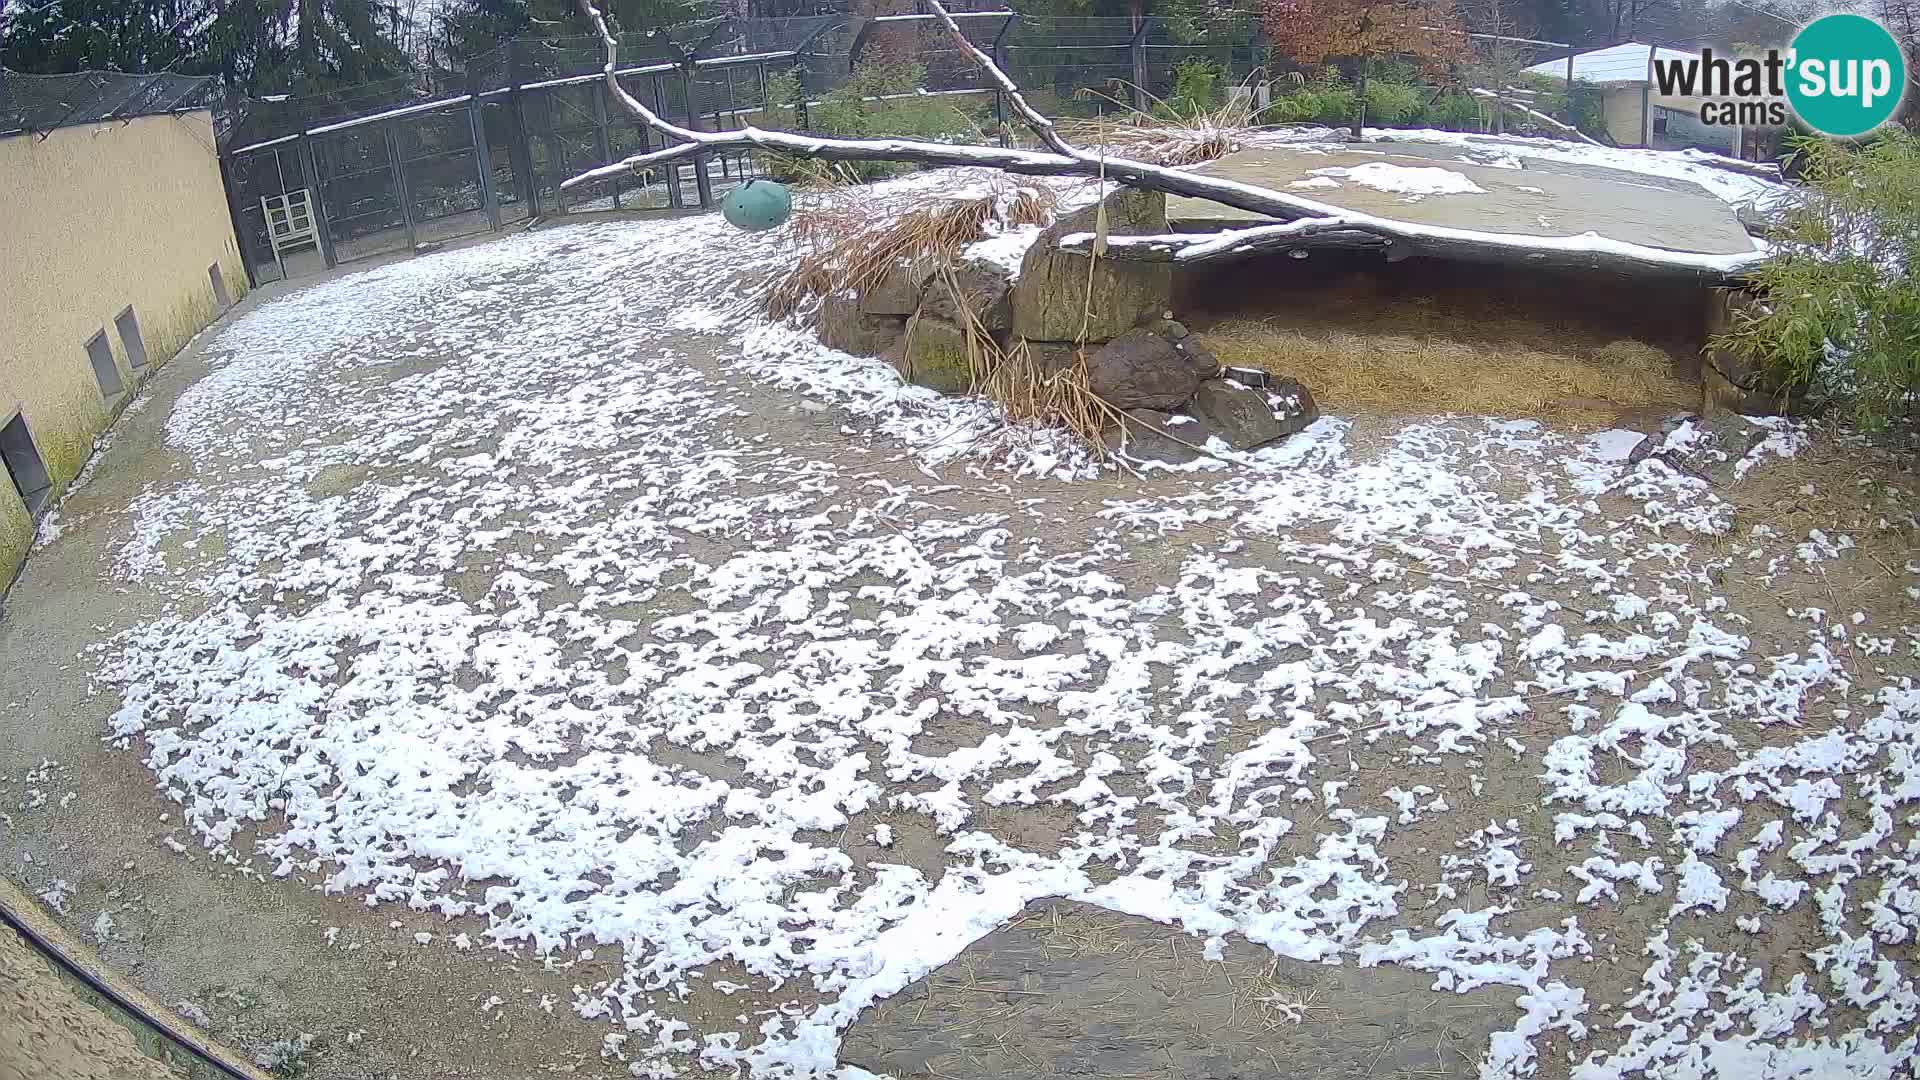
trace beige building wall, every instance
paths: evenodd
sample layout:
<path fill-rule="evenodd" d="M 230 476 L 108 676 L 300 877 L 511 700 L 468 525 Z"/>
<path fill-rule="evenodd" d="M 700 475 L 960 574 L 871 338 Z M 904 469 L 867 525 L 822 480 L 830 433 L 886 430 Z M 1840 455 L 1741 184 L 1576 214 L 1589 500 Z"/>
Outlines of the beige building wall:
<path fill-rule="evenodd" d="M 1645 104 L 1643 91 L 1647 89 L 1640 85 L 1611 85 L 1604 90 L 1602 98 L 1603 120 L 1607 131 L 1617 145 L 1624 147 L 1645 146 L 1642 136 L 1643 115 Z"/>
<path fill-rule="evenodd" d="M 33 133 L 0 139 L 0 426 L 20 412 L 58 495 L 84 466 L 94 438 L 132 397 L 141 381 L 219 314 L 208 268 L 218 264 L 231 299 L 244 294 L 248 283 L 229 219 L 210 113 L 202 111 L 56 129 L 43 138 Z M 10 581 L 31 546 L 33 525 L 14 485 L 0 480 L 0 590 Z M 104 329 L 124 388 L 112 398 L 104 397 L 84 347 Z M 114 319 L 131 304 L 137 316 L 149 363 L 134 370 Z"/>
<path fill-rule="evenodd" d="M 1705 98 L 1649 93 L 1652 88 L 1634 84 L 1619 84 L 1607 86 L 1602 95 L 1603 121 L 1607 131 L 1617 145 L 1624 147 L 1639 147 L 1647 145 L 1642 137 L 1643 111 L 1663 107 L 1698 115 Z"/>

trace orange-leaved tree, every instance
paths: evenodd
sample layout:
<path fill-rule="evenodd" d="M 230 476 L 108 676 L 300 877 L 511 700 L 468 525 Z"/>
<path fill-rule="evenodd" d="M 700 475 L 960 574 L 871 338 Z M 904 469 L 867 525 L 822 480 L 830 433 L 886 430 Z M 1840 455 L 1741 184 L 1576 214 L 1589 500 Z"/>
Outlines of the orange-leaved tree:
<path fill-rule="evenodd" d="M 1306 68 L 1337 64 L 1350 67 L 1357 78 L 1360 91 L 1353 126 L 1354 135 L 1360 134 L 1365 107 L 1366 63 L 1371 59 L 1391 56 L 1411 59 L 1425 71 L 1437 72 L 1469 57 L 1466 32 L 1451 0 L 1264 0 L 1263 21 L 1276 53 Z"/>

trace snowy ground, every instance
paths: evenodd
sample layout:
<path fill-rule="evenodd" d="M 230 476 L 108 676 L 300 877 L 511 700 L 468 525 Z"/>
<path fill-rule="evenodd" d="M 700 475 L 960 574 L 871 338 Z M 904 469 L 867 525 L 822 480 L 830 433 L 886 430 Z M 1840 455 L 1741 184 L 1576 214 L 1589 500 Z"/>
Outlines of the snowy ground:
<path fill-rule="evenodd" d="M 1520 988 L 1510 1030 L 1484 1050 L 1482 1075 L 1885 1077 L 1915 1051 L 1913 934 L 1920 925 L 1920 702 L 1915 563 L 1869 582 L 1848 537 L 1753 529 L 1704 484 L 1653 461 L 1628 469 L 1623 438 L 1558 435 L 1530 423 L 1462 418 L 1404 425 L 1331 419 L 1232 468 L 1134 478 L 1102 473 L 1054 434 L 1005 431 L 989 408 L 902 386 L 891 370 L 745 317 L 715 280 L 781 261 L 778 244 L 705 219 L 569 226 L 409 261 L 326 283 L 252 311 L 212 340 L 218 368 L 180 397 L 165 425 L 192 476 L 145 491 L 112 569 L 132 587 L 174 592 L 172 609 L 98 648 L 94 674 L 123 698 L 109 733 L 182 808 L 171 840 L 337 895 L 446 917 L 423 948 L 619 953 L 620 975 L 576 985 L 570 1006 L 605 1035 L 606 1067 L 650 1076 L 737 1065 L 761 1076 L 833 1069 L 839 1028 L 1036 897 L 1065 895 L 1177 923 L 1202 941 L 1234 933 L 1300 960 L 1411 966 L 1445 989 Z M 739 1004 L 733 1016 L 686 1004 L 716 991 Z"/>

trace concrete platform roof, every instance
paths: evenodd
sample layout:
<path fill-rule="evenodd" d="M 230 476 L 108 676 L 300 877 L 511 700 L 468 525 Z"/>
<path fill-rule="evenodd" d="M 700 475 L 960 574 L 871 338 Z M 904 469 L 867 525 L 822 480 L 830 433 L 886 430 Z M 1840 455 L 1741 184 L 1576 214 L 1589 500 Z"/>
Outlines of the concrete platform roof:
<path fill-rule="evenodd" d="M 1459 145 L 1398 141 L 1347 148 L 1338 144 L 1241 150 L 1196 168 L 1202 174 L 1258 184 L 1342 208 L 1413 223 L 1509 234 L 1575 236 L 1587 233 L 1676 252 L 1738 254 L 1756 251 L 1733 206 L 1690 181 L 1579 163 L 1530 158 L 1469 156 Z M 1176 231 L 1207 231 L 1263 223 L 1271 219 L 1203 199 L 1176 196 L 1168 198 L 1167 215 Z"/>
<path fill-rule="evenodd" d="M 1574 81 L 1610 85 L 1637 85 L 1649 82 L 1650 55 L 1665 60 L 1697 59 L 1699 54 L 1637 42 L 1628 42 L 1623 44 L 1576 54 L 1574 58 Z M 1562 58 L 1530 66 L 1526 72 L 1566 80 L 1566 59 Z"/>

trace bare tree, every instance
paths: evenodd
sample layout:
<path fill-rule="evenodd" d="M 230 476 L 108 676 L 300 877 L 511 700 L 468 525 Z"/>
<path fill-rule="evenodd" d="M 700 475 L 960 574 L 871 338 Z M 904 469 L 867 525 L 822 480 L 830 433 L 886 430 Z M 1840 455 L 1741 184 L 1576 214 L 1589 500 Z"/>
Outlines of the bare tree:
<path fill-rule="evenodd" d="M 957 44 L 987 76 L 1043 148 L 1038 150 L 893 139 L 839 139 L 749 127 L 723 132 L 700 131 L 667 122 L 626 91 L 617 78 L 617 42 L 593 0 L 577 0 L 605 49 L 604 79 L 610 94 L 631 116 L 679 144 L 586 171 L 562 183 L 569 190 L 654 166 L 695 158 L 718 149 L 754 149 L 823 160 L 860 161 L 882 160 L 934 165 L 987 167 L 1018 175 L 1081 176 L 1169 194 L 1197 197 L 1281 220 L 1278 224 L 1216 233 L 1109 238 L 1107 257 L 1189 262 L 1240 255 L 1254 250 L 1371 247 L 1395 260 L 1418 254 L 1540 267 L 1571 267 L 1720 279 L 1736 275 L 1752 261 L 1749 257 L 1684 253 L 1592 237 L 1548 237 L 1423 226 L 1353 211 L 1264 187 L 1146 163 L 1076 147 L 1063 138 L 1051 120 L 1033 108 L 1005 72 L 967 39 L 940 0 L 924 0 Z M 1062 238 L 1063 250 L 1090 250 L 1096 238 L 1082 233 Z"/>

